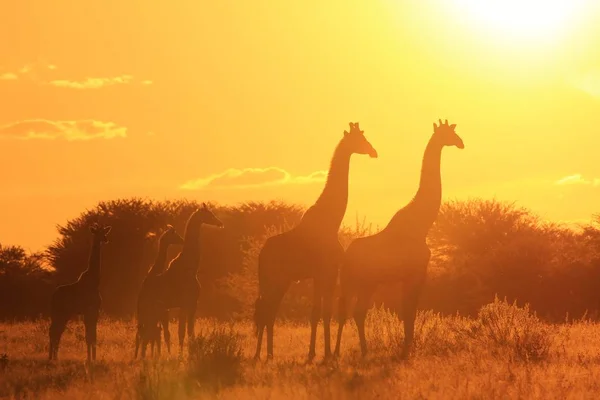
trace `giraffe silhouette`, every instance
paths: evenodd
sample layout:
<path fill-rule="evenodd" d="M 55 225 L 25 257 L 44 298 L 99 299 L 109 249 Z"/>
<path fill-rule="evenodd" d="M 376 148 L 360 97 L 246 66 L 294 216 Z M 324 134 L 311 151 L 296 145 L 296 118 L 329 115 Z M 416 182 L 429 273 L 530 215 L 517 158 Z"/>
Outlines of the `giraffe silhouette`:
<path fill-rule="evenodd" d="M 155 300 L 156 292 L 156 284 L 157 276 L 165 271 L 167 263 L 167 253 L 170 245 L 183 245 L 183 239 L 171 225 L 168 225 L 159 238 L 158 243 L 158 251 L 154 262 L 147 274 L 143 282 L 138 298 L 138 321 L 135 345 L 135 358 L 137 358 L 139 347 L 141 343 L 141 357 L 144 358 L 147 344 L 150 342 L 153 356 L 155 345 L 159 355 L 161 347 L 160 340 L 160 324 L 164 333 L 164 339 L 167 346 L 167 350 L 170 354 L 170 334 L 168 325 L 169 321 L 167 310 L 162 310 L 162 315 L 157 315 L 153 308 L 152 304 Z"/>
<path fill-rule="evenodd" d="M 364 136 L 357 123 L 350 123 L 350 132 L 344 131 L 344 135 L 337 146 L 333 155 L 326 183 L 322 193 L 314 205 L 307 210 L 297 226 L 287 232 L 268 238 L 259 254 L 258 263 L 259 295 L 255 303 L 254 317 L 257 331 L 257 343 L 255 359 L 260 359 L 263 334 L 266 328 L 267 334 L 267 358 L 273 358 L 273 332 L 275 318 L 281 301 L 291 282 L 306 279 L 314 279 L 314 297 L 311 315 L 311 333 L 308 359 L 312 360 L 315 355 L 315 346 L 317 325 L 323 308 L 325 347 L 325 357 L 330 357 L 330 323 L 333 295 L 338 273 L 338 269 L 344 252 L 338 238 L 338 232 L 347 208 L 349 165 L 352 154 L 367 154 L 376 159 L 377 152 Z"/>
<path fill-rule="evenodd" d="M 85 336 L 87 347 L 87 361 L 96 360 L 97 324 L 101 302 L 99 287 L 101 271 L 101 246 L 108 242 L 107 236 L 112 227 L 94 224 L 89 228 L 92 234 L 92 242 L 88 268 L 81 274 L 76 282 L 58 287 L 53 293 L 51 299 L 51 322 L 49 330 L 49 360 L 57 359 L 60 340 L 69 319 L 77 315 L 83 315 L 85 328 Z"/>
<path fill-rule="evenodd" d="M 192 213 L 188 219 L 185 230 L 182 250 L 170 263 L 166 271 L 157 275 L 151 289 L 156 295 L 154 302 L 142 303 L 142 309 L 137 311 L 144 315 L 149 315 L 156 321 L 165 321 L 165 314 L 169 309 L 180 308 L 178 335 L 179 333 L 179 352 L 182 356 L 186 327 L 190 339 L 194 338 L 194 326 L 197 303 L 200 291 L 200 284 L 196 276 L 198 270 L 200 258 L 200 228 L 202 224 L 212 225 L 222 228 L 223 224 L 208 208 L 204 202 L 203 205 Z"/>
<path fill-rule="evenodd" d="M 367 348 L 364 325 L 369 303 L 374 291 L 379 284 L 397 281 L 402 282 L 403 286 L 401 314 L 404 322 L 405 339 L 401 357 L 407 358 L 411 350 L 414 334 L 414 325 L 418 300 L 424 282 L 431 253 L 425 239 L 438 214 L 441 202 L 441 174 L 440 169 L 442 148 L 446 146 L 457 146 L 460 150 L 464 148 L 463 140 L 455 133 L 456 124 L 449 125 L 439 120 L 439 126 L 433 123 L 434 131 L 426 147 L 423 159 L 419 189 L 408 205 L 398 211 L 384 229 L 377 234 L 352 241 L 345 253 L 340 273 L 341 293 L 339 300 L 339 324 L 335 351 L 335 355 L 339 356 L 342 333 L 346 318 L 347 309 L 350 301 L 357 298 L 354 314 L 354 318 L 358 329 L 362 356 L 367 354 Z"/>

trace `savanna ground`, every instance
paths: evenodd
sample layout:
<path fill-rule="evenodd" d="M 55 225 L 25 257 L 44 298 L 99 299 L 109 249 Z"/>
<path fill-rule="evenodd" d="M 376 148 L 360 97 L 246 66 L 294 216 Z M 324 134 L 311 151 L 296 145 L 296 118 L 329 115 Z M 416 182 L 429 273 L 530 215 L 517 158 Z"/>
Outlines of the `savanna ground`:
<path fill-rule="evenodd" d="M 396 361 L 402 341 L 402 323 L 385 308 L 372 308 L 367 323 L 367 337 L 371 351 L 365 360 L 359 356 L 356 329 L 352 321 L 345 331 L 342 355 L 339 360 L 324 364 L 319 360 L 307 365 L 309 326 L 278 321 L 275 333 L 275 359 L 271 362 L 252 362 L 255 340 L 253 325 L 248 322 L 226 324 L 208 320 L 197 320 L 197 337 L 182 361 L 177 358 L 177 343 L 171 356 L 164 354 L 160 360 L 133 361 L 134 323 L 103 320 L 99 326 L 98 360 L 94 366 L 86 365 L 82 323 L 72 323 L 62 339 L 59 362 L 47 362 L 47 320 L 0 325 L 0 352 L 7 355 L 0 362 L 0 397 L 22 399 L 173 399 L 206 398 L 230 399 L 249 398 L 267 399 L 418 398 L 436 399 L 553 398 L 569 399 L 596 398 L 600 385 L 600 326 L 585 319 L 554 325 L 543 324 L 527 308 L 497 300 L 481 308 L 477 318 L 445 317 L 429 312 L 419 312 L 416 330 L 416 352 L 410 361 Z M 322 330 L 320 326 L 318 350 L 322 356 Z M 176 337 L 176 327 L 172 323 L 170 332 Z M 334 334 L 338 324 L 333 324 Z"/>

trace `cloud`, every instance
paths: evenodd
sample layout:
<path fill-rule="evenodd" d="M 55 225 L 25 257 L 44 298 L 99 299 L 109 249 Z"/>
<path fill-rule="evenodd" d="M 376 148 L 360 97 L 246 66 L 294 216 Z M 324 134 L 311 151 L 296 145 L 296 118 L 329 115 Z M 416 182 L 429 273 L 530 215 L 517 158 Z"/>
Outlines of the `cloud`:
<path fill-rule="evenodd" d="M 16 74 L 12 73 L 4 73 L 0 74 L 0 80 L 17 80 L 18 78 L 18 76 Z"/>
<path fill-rule="evenodd" d="M 592 72 L 590 73 L 584 74 L 576 77 L 571 80 L 574 87 L 585 92 L 594 97 L 600 98 L 600 72 Z"/>
<path fill-rule="evenodd" d="M 239 169 L 231 168 L 221 173 L 212 175 L 208 177 L 189 181 L 180 186 L 180 189 L 189 190 L 196 190 L 208 188 L 217 189 L 229 188 L 234 189 L 239 189 L 288 184 L 307 184 L 326 181 L 327 175 L 327 171 L 316 171 L 306 176 L 293 176 L 284 169 L 277 167 L 268 167 L 266 168 L 251 168 Z"/>
<path fill-rule="evenodd" d="M 88 89 L 97 89 L 109 86 L 131 84 L 137 84 L 146 86 L 154 84 L 151 80 L 146 80 L 138 81 L 132 76 L 127 74 L 111 77 L 89 77 L 82 80 L 64 79 L 55 79 L 49 75 L 55 75 L 57 67 L 52 64 L 38 62 L 26 65 L 13 72 L 4 72 L 0 71 L 0 80 L 18 80 L 27 81 L 42 85 L 48 85 L 56 87 L 81 90 Z"/>
<path fill-rule="evenodd" d="M 127 129 L 119 126 L 112 122 L 107 122 L 91 120 L 65 121 L 52 121 L 39 119 L 41 120 L 26 120 L 13 123 L 6 125 L 0 127 L 0 139 L 29 140 L 54 140 L 59 139 L 69 141 L 85 141 L 95 139 L 101 139 L 124 138 L 127 136 Z"/>
<path fill-rule="evenodd" d="M 51 80 L 48 84 L 53 86 L 66 88 L 79 89 L 94 89 L 122 84 L 128 84 L 132 82 L 133 78 L 131 75 L 123 75 L 118 77 L 106 78 L 88 78 L 84 80 L 80 81 L 60 80 Z"/>
<path fill-rule="evenodd" d="M 554 182 L 557 185 L 587 185 L 600 186 L 600 179 L 598 178 L 592 179 L 588 179 L 584 178 L 581 174 L 574 174 L 562 178 Z"/>

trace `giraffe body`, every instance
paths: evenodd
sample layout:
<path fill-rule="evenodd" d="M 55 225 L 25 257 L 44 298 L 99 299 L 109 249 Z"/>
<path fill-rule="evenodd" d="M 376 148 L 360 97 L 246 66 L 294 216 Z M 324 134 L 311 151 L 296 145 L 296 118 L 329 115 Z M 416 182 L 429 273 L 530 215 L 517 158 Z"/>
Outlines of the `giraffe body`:
<path fill-rule="evenodd" d="M 141 355 L 144 359 L 147 345 L 150 342 L 153 356 L 155 347 L 159 355 L 161 350 L 160 339 L 161 326 L 163 332 L 167 350 L 170 354 L 170 334 L 168 325 L 169 321 L 168 310 L 164 309 L 157 312 L 153 306 L 158 290 L 159 280 L 158 275 L 164 272 L 166 268 L 168 247 L 172 245 L 179 245 L 183 244 L 183 239 L 170 224 L 162 234 L 159 239 L 158 250 L 156 258 L 143 283 L 138 298 L 138 305 L 137 312 L 138 322 L 135 347 L 135 357 L 137 359 L 138 349 L 141 344 Z"/>
<path fill-rule="evenodd" d="M 414 336 L 414 325 L 418 300 L 424 283 L 431 253 L 426 241 L 427 234 L 437 217 L 441 203 L 441 177 L 440 173 L 441 153 L 443 147 L 453 145 L 459 148 L 465 148 L 462 140 L 454 131 L 455 125 L 442 124 L 440 119 L 440 127 L 434 125 L 434 133 L 429 141 L 424 154 L 419 188 L 414 198 L 394 215 L 386 227 L 380 232 L 372 236 L 355 239 L 346 250 L 340 274 L 341 294 L 339 301 L 339 322 L 335 353 L 339 356 L 342 334 L 350 301 L 356 298 L 354 317 L 358 330 L 362 354 L 366 356 L 367 348 L 364 323 L 371 298 L 378 285 L 393 282 L 403 282 L 401 316 L 404 322 L 405 338 L 402 357 L 406 358 L 410 353 Z"/>
<path fill-rule="evenodd" d="M 107 243 L 107 236 L 112 227 L 102 227 L 95 225 L 89 228 L 93 236 L 88 268 L 82 273 L 76 282 L 58 287 L 53 293 L 51 299 L 51 322 L 49 330 L 49 360 L 57 359 L 60 340 L 68 321 L 75 316 L 83 314 L 85 329 L 85 336 L 87 348 L 87 360 L 92 361 L 96 359 L 97 330 L 97 323 L 102 301 L 99 290 L 101 267 L 100 253 L 102 244 Z"/>
<path fill-rule="evenodd" d="M 154 327 L 161 321 L 166 321 L 161 324 L 168 327 L 168 310 L 175 308 L 180 308 L 178 335 L 179 339 L 179 352 L 182 357 L 186 327 L 189 339 L 194 338 L 194 327 L 197 304 L 200 291 L 200 284 L 196 276 L 200 260 L 200 227 L 204 224 L 212 225 L 222 228 L 224 224 L 205 205 L 194 211 L 188 219 L 183 240 L 183 247 L 181 251 L 169 264 L 168 269 L 152 278 L 148 291 L 154 293 L 154 300 L 141 304 L 137 312 L 153 321 L 149 326 Z M 153 327 L 153 334 L 157 335 Z"/>
<path fill-rule="evenodd" d="M 338 231 L 346 211 L 348 199 L 348 179 L 351 154 L 368 154 L 373 158 L 377 157 L 377 153 L 356 124 L 350 123 L 350 132 L 345 132 L 334 153 L 325 187 L 314 205 L 307 210 L 298 225 L 289 231 L 267 239 L 259 255 L 258 266 L 259 296 L 255 303 L 254 317 L 257 330 L 257 344 L 255 358 L 260 358 L 264 331 L 267 331 L 267 358 L 273 358 L 273 335 L 275 318 L 282 299 L 291 283 L 303 279 L 314 279 L 313 308 L 311 314 L 311 333 L 308 357 L 310 361 L 315 357 L 316 328 L 322 313 L 324 324 L 325 356 L 330 357 L 330 324 L 333 295 L 339 268 L 344 252 L 338 238 Z"/>

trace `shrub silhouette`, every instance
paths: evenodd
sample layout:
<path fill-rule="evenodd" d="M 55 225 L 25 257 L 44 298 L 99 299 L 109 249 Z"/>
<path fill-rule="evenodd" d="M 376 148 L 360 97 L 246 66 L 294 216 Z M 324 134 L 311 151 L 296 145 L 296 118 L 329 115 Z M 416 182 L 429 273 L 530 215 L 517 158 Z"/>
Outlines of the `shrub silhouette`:
<path fill-rule="evenodd" d="M 220 325 L 215 325 L 208 331 L 203 330 L 189 343 L 189 353 L 188 370 L 189 376 L 195 380 L 202 386 L 206 386 L 212 389 L 233 385 L 241 379 L 242 375 L 243 345 L 243 336 L 235 331 L 232 324 L 227 327 Z"/>
<path fill-rule="evenodd" d="M 156 232 L 169 223 L 183 233 L 186 219 L 193 210 L 199 206 L 199 202 L 183 200 L 158 202 L 133 198 L 98 203 L 96 207 L 58 227 L 59 236 L 46 252 L 46 256 L 56 271 L 55 280 L 58 285 L 76 279 L 87 263 L 89 239 L 86 229 L 89 224 L 96 221 L 113 226 L 110 243 L 105 246 L 103 256 L 103 277 L 100 291 L 103 295 L 103 312 L 115 317 L 130 317 L 134 312 L 139 288 L 156 252 L 157 242 Z M 204 288 L 199 303 L 199 316 L 225 316 L 231 313 L 232 301 L 216 290 L 217 281 L 228 273 L 239 271 L 243 256 L 240 248 L 242 237 L 260 235 L 266 226 L 275 224 L 284 219 L 294 220 L 300 217 L 302 211 L 299 207 L 276 202 L 266 203 L 248 203 L 235 207 L 210 207 L 225 224 L 226 230 L 205 229 L 202 233 L 202 255 L 199 278 Z M 172 248 L 170 256 L 174 256 L 180 249 Z M 212 308 L 205 308 L 208 303 L 214 304 Z"/>
<path fill-rule="evenodd" d="M 596 293 L 600 275 L 600 215 L 594 216 L 591 222 L 574 229 L 544 221 L 528 210 L 510 203 L 493 200 L 472 199 L 444 203 L 428 238 L 433 254 L 420 308 L 447 314 L 477 315 L 482 305 L 492 302 L 495 296 L 530 304 L 530 309 L 545 320 L 563 321 L 567 312 L 572 319 L 586 314 L 591 318 L 597 317 L 600 304 Z M 130 317 L 134 313 L 137 294 L 144 276 L 156 253 L 157 240 L 156 233 L 168 223 L 183 231 L 186 218 L 200 203 L 188 200 L 158 201 L 130 198 L 103 202 L 58 226 L 58 237 L 44 254 L 29 254 L 19 247 L 0 247 L 0 319 L 28 318 L 47 313 L 47 300 L 52 289 L 57 285 L 75 280 L 87 264 L 89 241 L 87 226 L 94 221 L 112 225 L 111 240 L 104 250 L 101 288 L 104 312 L 113 317 Z M 298 222 L 303 212 L 301 207 L 280 202 L 251 203 L 213 208 L 226 227 L 222 230 L 206 229 L 202 232 L 202 257 L 198 276 L 203 288 L 199 302 L 198 315 L 222 318 L 247 317 L 256 296 L 256 255 L 267 237 Z M 305 319 L 312 296 L 312 282 L 304 281 L 291 286 L 278 315 L 288 319 Z M 401 304 L 398 296 L 401 286 L 380 287 L 373 299 L 373 304 L 384 304 L 394 312 Z M 354 225 L 341 228 L 340 239 L 345 246 L 352 238 L 375 233 L 375 228 L 358 220 Z M 174 247 L 170 257 L 180 250 Z"/>
<path fill-rule="evenodd" d="M 4 246 L 0 245 L 0 318 L 7 319 L 37 318 L 47 307 L 47 303 L 53 288 L 51 271 L 44 263 L 43 255 L 37 253 L 29 254 L 22 248 L 18 246 Z"/>

